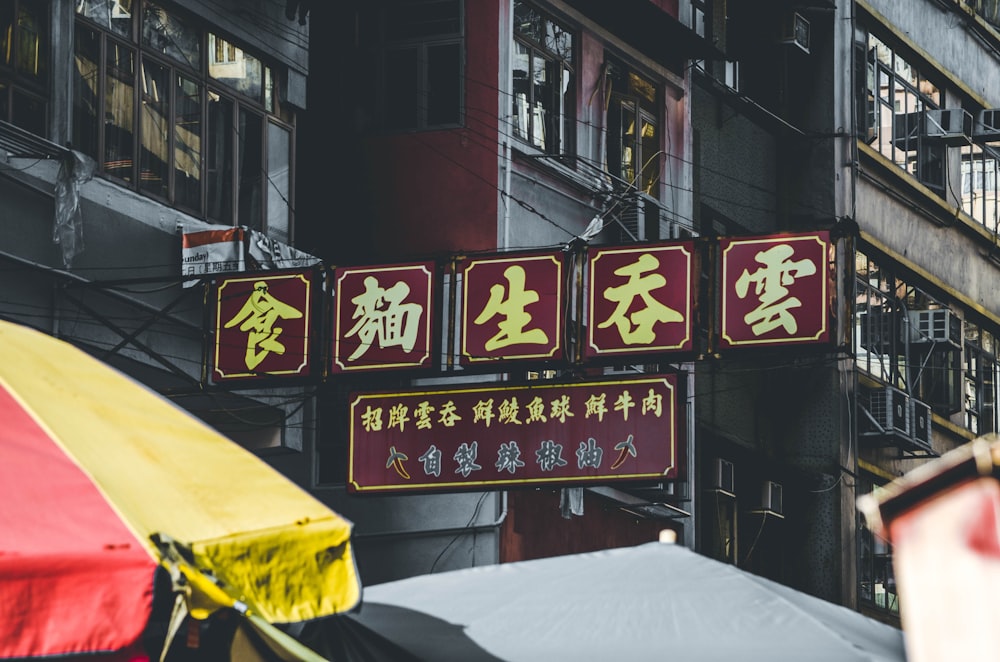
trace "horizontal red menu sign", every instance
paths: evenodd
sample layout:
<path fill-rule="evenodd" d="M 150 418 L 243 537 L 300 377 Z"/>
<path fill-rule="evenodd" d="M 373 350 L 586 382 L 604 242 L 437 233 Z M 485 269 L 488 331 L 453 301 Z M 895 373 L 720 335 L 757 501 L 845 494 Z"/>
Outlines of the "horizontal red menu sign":
<path fill-rule="evenodd" d="M 507 387 L 478 385 L 455 389 L 352 394 L 350 410 L 350 449 L 348 489 L 356 493 L 378 493 L 424 490 L 496 489 L 515 485 L 578 484 L 673 478 L 677 476 L 678 414 L 677 376 L 666 374 L 640 378 L 579 383 Z"/>

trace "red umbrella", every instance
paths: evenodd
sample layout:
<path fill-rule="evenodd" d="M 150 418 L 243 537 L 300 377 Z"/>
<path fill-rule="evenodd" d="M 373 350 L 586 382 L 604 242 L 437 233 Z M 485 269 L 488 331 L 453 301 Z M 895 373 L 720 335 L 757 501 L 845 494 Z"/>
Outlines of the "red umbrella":
<path fill-rule="evenodd" d="M 0 521 L 0 659 L 104 652 L 124 660 L 143 655 L 142 638 L 153 612 L 155 573 L 169 574 L 176 602 L 170 633 L 223 611 L 240 614 L 239 623 L 263 634 L 286 659 L 303 659 L 312 654 L 272 625 L 298 622 L 347 611 L 359 603 L 361 590 L 350 541 L 351 524 L 253 455 L 164 399 L 73 346 L 23 326 L 0 321 Z"/>

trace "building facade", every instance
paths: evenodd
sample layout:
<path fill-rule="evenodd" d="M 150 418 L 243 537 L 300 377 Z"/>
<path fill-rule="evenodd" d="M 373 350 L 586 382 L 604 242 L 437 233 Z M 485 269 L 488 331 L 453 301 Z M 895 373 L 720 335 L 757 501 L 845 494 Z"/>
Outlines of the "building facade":
<path fill-rule="evenodd" d="M 587 245 L 623 245 L 694 239 L 703 259 L 695 349 L 687 355 L 653 355 L 602 364 L 543 365 L 465 376 L 453 370 L 391 383 L 382 378 L 344 389 L 470 380 L 580 379 L 674 371 L 683 375 L 686 467 L 673 481 L 585 488 L 583 516 L 562 517 L 570 492 L 552 485 L 496 493 L 347 498 L 337 508 L 356 513 L 360 536 L 371 535 L 374 557 L 391 565 L 371 572 L 378 580 L 461 565 L 563 553 L 649 538 L 657 528 L 674 528 L 697 550 L 894 623 L 898 619 L 889 547 L 866 531 L 854 505 L 857 497 L 891 478 L 996 426 L 994 333 L 996 329 L 992 136 L 995 68 L 996 48 L 995 11 L 986 3 L 928 1 L 904 8 L 888 3 L 821 0 L 769 3 L 688 1 L 626 3 L 612 10 L 569 0 L 564 2 L 394 3 L 357 9 L 326 57 L 364 63 L 333 74 L 337 87 L 361 91 L 330 103 L 336 126 L 325 149 L 348 148 L 358 164 L 338 205 L 352 220 L 313 228 L 326 261 L 343 264 Z M 716 242 L 724 238 L 829 232 L 833 273 L 830 340 L 822 346 L 737 351 L 719 340 Z M 320 461 L 320 480 L 344 481 L 343 449 Z M 380 525 L 419 521 L 427 527 Z"/>
<path fill-rule="evenodd" d="M 312 414 L 311 391 L 303 386 L 252 389 L 213 384 L 206 371 L 206 271 L 201 263 L 183 266 L 185 235 L 227 228 L 244 241 L 233 253 L 241 260 L 274 267 L 294 239 L 296 117 L 305 111 L 309 27 L 287 17 L 285 3 L 126 2 L 117 0 L 67 3 L 11 0 L 0 5 L 4 53 L 0 67 L 0 199 L 2 203 L 2 317 L 32 326 L 77 344 L 163 394 L 249 448 L 272 454 L 300 449 Z"/>
<path fill-rule="evenodd" d="M 282 3 L 52 3 L 12 0 L 0 6 L 7 30 L 0 92 L 5 295 L 0 313 L 85 346 L 254 450 L 353 522 L 363 582 L 652 541 L 667 527 L 697 551 L 891 622 L 899 622 L 889 547 L 863 527 L 855 499 L 928 459 L 997 427 L 998 274 L 995 141 L 1000 139 L 1000 33 L 993 4 L 952 0 L 791 0 L 761 4 L 747 0 L 391 0 L 287 6 Z M 673 454 L 662 475 L 602 480 L 594 473 L 546 479 L 425 482 L 410 490 L 419 427 L 398 408 L 388 453 L 361 460 L 375 405 L 420 396 L 440 407 L 455 389 L 493 395 L 510 430 L 519 423 L 513 402 L 531 389 L 587 389 L 652 379 L 667 383 L 674 413 L 660 431 Z M 232 380 L 220 368 L 220 337 L 239 322 L 220 295 L 229 273 L 254 283 L 294 266 L 311 274 L 318 320 L 297 336 L 316 338 L 309 373 L 254 371 L 246 345 L 247 373 Z M 489 352 L 521 327 L 508 326 L 471 351 L 469 329 L 509 308 L 520 263 L 473 321 L 464 316 L 482 266 L 514 258 L 560 266 L 554 351 L 528 356 Z M 369 308 L 365 294 L 335 297 L 341 284 L 405 265 L 429 275 L 425 362 L 391 361 L 354 370 L 351 361 L 393 344 L 412 349 L 388 318 L 390 291 Z M 616 307 L 597 317 L 596 291 L 612 302 L 626 290 L 599 289 L 600 260 L 629 254 L 615 272 L 633 288 L 673 251 L 688 256 L 686 286 L 673 273 L 630 293 L 647 304 L 627 325 Z M 781 291 L 761 320 L 789 333 L 750 341 L 727 326 L 734 292 L 764 302 Z M 820 251 L 773 282 L 730 259 L 744 250 L 759 266 L 800 244 Z M 239 230 L 234 264 L 197 265 L 200 232 Z M 653 331 L 683 321 L 688 335 L 663 343 Z M 597 331 L 614 327 L 626 344 L 610 351 Z M 804 336 L 793 333 L 809 313 L 822 321 Z M 495 466 L 513 477 L 517 458 L 507 454 Z M 397 483 L 357 477 L 374 466 Z M 822 288 L 787 292 L 808 275 Z M 617 466 L 637 449 L 618 443 Z M 361 328 L 377 308 L 384 326 Z M 513 432 L 499 452 L 515 449 Z"/>

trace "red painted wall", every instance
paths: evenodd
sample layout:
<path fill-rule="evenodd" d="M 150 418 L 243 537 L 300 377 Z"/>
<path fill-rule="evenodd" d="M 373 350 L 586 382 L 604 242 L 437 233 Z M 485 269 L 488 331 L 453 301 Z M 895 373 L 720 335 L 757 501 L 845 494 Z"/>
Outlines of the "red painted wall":
<path fill-rule="evenodd" d="M 376 190 L 386 191 L 386 196 L 376 196 L 375 249 L 383 259 L 392 260 L 454 252 L 496 249 L 499 139 L 498 131 L 499 9 L 496 2 L 479 0 L 466 3 L 465 122 L 461 129 L 417 132 L 376 138 L 370 145 L 368 169 Z"/>

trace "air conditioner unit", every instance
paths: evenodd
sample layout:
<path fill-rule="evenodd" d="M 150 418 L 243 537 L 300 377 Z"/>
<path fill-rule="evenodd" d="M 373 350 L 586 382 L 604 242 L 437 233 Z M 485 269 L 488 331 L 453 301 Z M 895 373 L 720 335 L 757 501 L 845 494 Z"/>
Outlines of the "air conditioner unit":
<path fill-rule="evenodd" d="M 885 386 L 871 391 L 870 390 L 868 411 L 881 429 L 875 431 L 897 433 L 908 437 L 910 433 L 910 420 L 911 414 L 908 394 L 892 386 Z"/>
<path fill-rule="evenodd" d="M 986 141 L 1000 140 L 1000 109 L 984 109 L 979 111 L 973 129 L 972 137 L 977 140 Z"/>
<path fill-rule="evenodd" d="M 961 108 L 947 108 L 945 109 L 929 109 L 924 111 L 924 137 L 930 139 L 942 142 L 947 145 L 964 145 L 970 142 L 973 129 L 973 120 L 970 113 Z"/>
<path fill-rule="evenodd" d="M 657 240 L 659 232 L 660 210 L 659 204 L 652 198 L 639 193 L 634 193 L 622 202 L 619 220 L 622 228 L 621 240 L 625 242 Z"/>
<path fill-rule="evenodd" d="M 915 399 L 910 399 L 911 411 L 910 427 L 912 439 L 925 450 L 932 450 L 931 424 L 932 418 L 932 413 L 930 405 Z"/>
<path fill-rule="evenodd" d="M 806 18 L 797 12 L 791 12 L 785 19 L 782 24 L 781 29 L 780 43 L 793 45 L 808 53 L 810 48 L 810 23 Z"/>
<path fill-rule="evenodd" d="M 772 515 L 783 516 L 782 485 L 772 481 L 765 481 L 762 486 L 761 501 L 761 510 Z"/>
<path fill-rule="evenodd" d="M 709 478 L 709 489 L 735 498 L 734 475 L 734 467 L 733 463 L 721 458 L 714 458 L 711 469 L 711 474 Z"/>
<path fill-rule="evenodd" d="M 960 349 L 962 345 L 962 321 L 952 311 L 946 308 L 926 310 L 909 311 L 908 315 L 909 327 L 909 343 L 918 345 L 943 343 L 949 346 Z"/>

